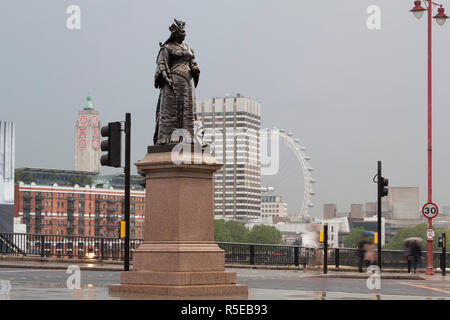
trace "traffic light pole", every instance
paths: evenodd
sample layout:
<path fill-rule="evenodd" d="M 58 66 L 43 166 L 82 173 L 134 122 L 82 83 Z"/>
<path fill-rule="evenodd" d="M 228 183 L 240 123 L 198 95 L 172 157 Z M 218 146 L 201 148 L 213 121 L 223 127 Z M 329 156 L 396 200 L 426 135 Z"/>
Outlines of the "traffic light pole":
<path fill-rule="evenodd" d="M 131 138 L 131 114 L 126 112 L 125 127 L 125 165 L 124 169 L 125 177 L 125 198 L 124 202 L 125 206 L 125 226 L 124 263 L 124 271 L 129 271 L 130 259 L 129 253 L 130 253 L 129 246 L 130 248 L 130 156 L 131 144 L 130 146 Z"/>
<path fill-rule="evenodd" d="M 446 276 L 446 244 L 447 244 L 446 237 L 446 233 L 443 233 L 442 236 L 443 242 L 442 251 L 443 261 L 442 276 Z"/>
<path fill-rule="evenodd" d="M 381 272 L 382 265 L 381 260 L 382 262 L 382 253 L 381 246 L 382 242 L 381 223 L 381 216 L 382 210 L 381 206 L 382 190 L 383 187 L 382 182 L 381 161 L 378 161 L 377 181 L 378 191 L 377 202 L 378 200 L 377 211 L 377 219 L 378 241 L 378 245 L 377 243 L 378 251 L 378 266 Z"/>
<path fill-rule="evenodd" d="M 327 274 L 328 266 L 328 226 L 326 223 L 324 226 L 324 248 L 323 246 L 324 252 L 324 263 L 323 261 L 324 266 L 323 273 L 326 274 Z"/>

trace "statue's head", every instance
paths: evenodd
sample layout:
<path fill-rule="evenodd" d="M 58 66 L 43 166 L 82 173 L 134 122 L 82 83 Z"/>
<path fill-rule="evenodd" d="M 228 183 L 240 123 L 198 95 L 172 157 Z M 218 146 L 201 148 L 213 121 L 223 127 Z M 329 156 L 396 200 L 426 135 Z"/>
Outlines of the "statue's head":
<path fill-rule="evenodd" d="M 173 24 L 169 27 L 169 29 L 171 32 L 170 40 L 171 39 L 181 43 L 185 39 L 186 35 L 185 29 L 185 22 L 174 19 L 174 20 Z"/>

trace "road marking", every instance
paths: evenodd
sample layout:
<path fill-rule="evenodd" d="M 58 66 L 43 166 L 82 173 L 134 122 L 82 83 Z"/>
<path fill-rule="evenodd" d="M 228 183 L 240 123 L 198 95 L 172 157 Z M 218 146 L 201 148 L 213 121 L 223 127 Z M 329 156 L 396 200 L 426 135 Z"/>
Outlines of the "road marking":
<path fill-rule="evenodd" d="M 450 291 L 436 288 L 431 287 L 422 285 L 408 283 L 404 282 L 399 282 L 402 284 L 412 286 L 418 287 L 430 290 L 434 290 L 436 291 L 445 293 L 450 294 Z"/>
<path fill-rule="evenodd" d="M 326 292 L 317 292 L 318 298 L 318 300 L 325 300 L 326 296 Z"/>

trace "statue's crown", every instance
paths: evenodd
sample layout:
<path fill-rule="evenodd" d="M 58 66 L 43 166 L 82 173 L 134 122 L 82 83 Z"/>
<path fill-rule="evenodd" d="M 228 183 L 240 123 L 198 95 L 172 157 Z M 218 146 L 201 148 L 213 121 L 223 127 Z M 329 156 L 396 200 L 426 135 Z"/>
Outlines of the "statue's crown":
<path fill-rule="evenodd" d="M 169 29 L 172 33 L 178 30 L 183 30 L 185 26 L 185 22 L 174 19 L 174 20 L 173 24 L 169 27 Z"/>

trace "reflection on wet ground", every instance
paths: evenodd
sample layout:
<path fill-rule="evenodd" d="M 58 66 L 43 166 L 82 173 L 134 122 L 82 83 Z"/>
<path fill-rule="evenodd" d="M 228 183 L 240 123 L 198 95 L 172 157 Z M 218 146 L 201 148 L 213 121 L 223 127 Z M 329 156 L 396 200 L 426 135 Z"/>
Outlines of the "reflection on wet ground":
<path fill-rule="evenodd" d="M 450 300 L 450 281 L 445 280 L 433 281 L 382 280 L 381 290 L 367 290 L 365 279 L 329 279 L 314 277 L 310 275 L 291 272 L 252 270 L 238 270 L 238 283 L 249 286 L 249 300 L 425 300 Z M 68 289 L 67 284 L 68 274 L 63 270 L 34 270 L 0 269 L 0 280 L 9 282 L 10 288 L 7 294 L 0 289 L 0 300 L 10 299 L 33 300 L 161 300 L 217 300 L 217 297 L 156 297 L 140 295 L 110 296 L 108 292 L 108 285 L 120 283 L 120 272 L 86 271 L 81 272 L 81 281 L 79 289 Z M 233 296 L 226 299 L 234 300 Z"/>
<path fill-rule="evenodd" d="M 8 295 L 0 294 L 0 300 L 13 300 L 17 299 L 26 300 L 125 300 L 186 300 L 186 297 L 156 297 L 140 295 L 112 296 L 108 295 L 108 288 L 104 286 L 95 286 L 91 284 L 83 284 L 80 289 L 69 290 L 64 283 L 35 283 L 16 281 L 11 281 L 11 290 Z M 308 291 L 294 290 L 265 289 L 261 289 L 249 288 L 249 300 L 424 300 L 448 300 L 450 297 L 429 297 L 405 295 L 371 294 L 336 292 Z M 216 297 L 201 297 L 193 298 L 189 297 L 188 300 L 216 300 Z M 233 300 L 233 297 L 229 297 L 221 300 Z"/>
<path fill-rule="evenodd" d="M 0 300 L 13 300 L 17 299 L 24 300 L 92 300 L 119 299 L 117 298 L 108 296 L 108 289 L 102 286 L 95 286 L 92 284 L 84 284 L 80 285 L 80 289 L 68 289 L 66 283 L 47 283 L 15 281 L 11 281 L 11 291 L 7 294 L 0 294 Z"/>

